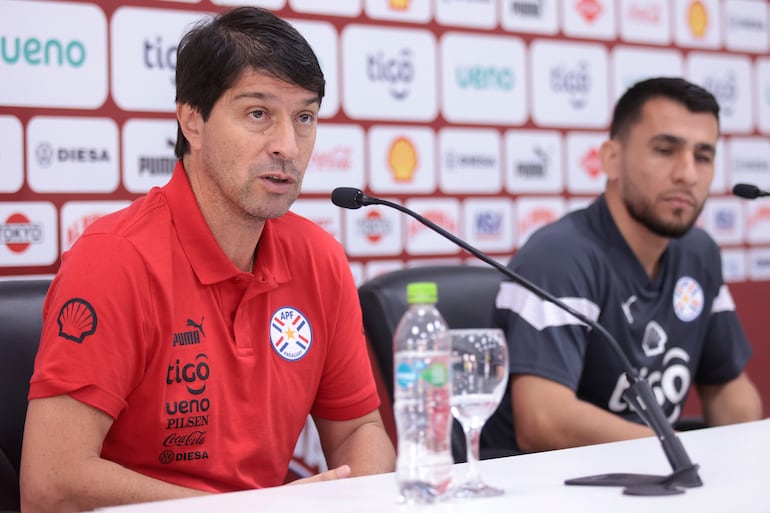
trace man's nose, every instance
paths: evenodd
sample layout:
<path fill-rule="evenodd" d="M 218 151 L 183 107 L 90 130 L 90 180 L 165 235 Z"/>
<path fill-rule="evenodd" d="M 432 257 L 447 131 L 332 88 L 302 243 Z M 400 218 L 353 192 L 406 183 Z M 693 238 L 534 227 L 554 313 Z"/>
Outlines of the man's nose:
<path fill-rule="evenodd" d="M 270 129 L 268 136 L 268 144 L 266 148 L 268 152 L 285 160 L 293 160 L 298 156 L 299 150 L 296 135 L 295 128 L 291 119 L 287 118 L 282 118 L 277 120 Z"/>

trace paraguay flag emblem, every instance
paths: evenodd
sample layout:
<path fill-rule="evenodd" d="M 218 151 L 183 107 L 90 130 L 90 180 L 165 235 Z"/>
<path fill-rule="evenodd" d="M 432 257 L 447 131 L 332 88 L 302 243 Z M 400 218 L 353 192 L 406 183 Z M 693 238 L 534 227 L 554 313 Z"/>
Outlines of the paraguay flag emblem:
<path fill-rule="evenodd" d="M 676 316 L 683 322 L 690 322 L 696 319 L 701 313 L 703 309 L 705 300 L 703 291 L 699 283 L 694 279 L 688 276 L 679 277 L 674 289 L 673 300 L 673 306 Z"/>
<path fill-rule="evenodd" d="M 295 361 L 304 357 L 309 350 L 312 343 L 312 328 L 307 318 L 296 308 L 287 306 L 278 309 L 271 317 L 270 326 L 270 339 L 272 348 L 283 358 L 290 361 Z"/>

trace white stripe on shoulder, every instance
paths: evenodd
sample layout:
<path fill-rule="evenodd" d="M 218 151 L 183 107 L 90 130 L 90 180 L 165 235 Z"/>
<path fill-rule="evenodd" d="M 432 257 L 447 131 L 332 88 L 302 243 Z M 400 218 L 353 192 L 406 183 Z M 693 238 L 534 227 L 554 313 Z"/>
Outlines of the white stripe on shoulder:
<path fill-rule="evenodd" d="M 724 283 L 721 287 L 717 296 L 714 300 L 711 313 L 716 313 L 726 311 L 735 311 L 735 305 L 732 297 L 727 286 Z"/>
<path fill-rule="evenodd" d="M 501 309 L 508 309 L 517 314 L 536 329 L 540 331 L 546 328 L 567 325 L 586 325 L 584 323 L 554 304 L 539 297 L 519 284 L 512 282 L 502 282 L 496 300 L 496 308 Z M 588 318 L 595 321 L 599 318 L 600 311 L 599 306 L 585 298 L 563 297 L 560 300 Z"/>

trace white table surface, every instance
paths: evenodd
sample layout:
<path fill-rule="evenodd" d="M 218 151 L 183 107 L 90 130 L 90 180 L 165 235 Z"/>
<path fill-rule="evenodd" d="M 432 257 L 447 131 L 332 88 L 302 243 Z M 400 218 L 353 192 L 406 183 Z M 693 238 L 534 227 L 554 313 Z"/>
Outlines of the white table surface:
<path fill-rule="evenodd" d="M 703 487 L 686 489 L 685 494 L 660 497 L 640 497 L 623 495 L 620 488 L 573 486 L 563 485 L 565 479 L 603 473 L 622 472 L 669 474 L 670 467 L 657 440 L 650 438 L 482 461 L 482 475 L 488 483 L 503 488 L 506 494 L 500 497 L 447 502 L 433 505 L 402 505 L 397 502 L 395 477 L 393 473 L 326 482 L 222 494 L 195 498 L 104 508 L 99 512 L 114 513 L 310 512 L 315 513 L 347 512 L 366 513 L 391 512 L 512 512 L 661 513 L 666 512 L 691 513 L 770 513 L 770 418 L 761 421 L 681 433 L 680 437 L 692 461 L 700 466 L 699 473 L 704 483 Z M 465 464 L 457 464 L 453 470 L 456 479 L 463 476 Z"/>

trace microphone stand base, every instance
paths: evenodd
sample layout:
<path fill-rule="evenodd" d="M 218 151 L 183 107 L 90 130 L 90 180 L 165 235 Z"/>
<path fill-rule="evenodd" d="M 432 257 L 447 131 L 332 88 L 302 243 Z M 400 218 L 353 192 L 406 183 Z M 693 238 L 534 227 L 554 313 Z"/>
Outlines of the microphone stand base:
<path fill-rule="evenodd" d="M 594 486 L 616 486 L 624 488 L 623 493 L 627 495 L 644 496 L 658 496 L 682 494 L 685 490 L 680 487 L 697 487 L 703 485 L 697 473 L 697 465 L 693 465 L 693 467 L 664 476 L 644 474 L 618 473 L 612 473 L 569 479 L 565 481 L 565 485 Z"/>

